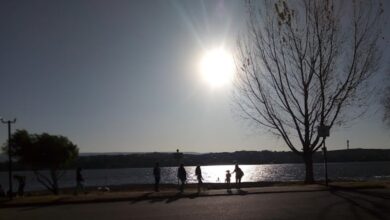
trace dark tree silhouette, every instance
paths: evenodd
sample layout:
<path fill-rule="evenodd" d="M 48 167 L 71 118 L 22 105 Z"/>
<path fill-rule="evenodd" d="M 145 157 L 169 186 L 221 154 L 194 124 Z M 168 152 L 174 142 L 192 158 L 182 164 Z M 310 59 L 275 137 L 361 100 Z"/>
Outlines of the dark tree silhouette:
<path fill-rule="evenodd" d="M 64 173 L 64 168 L 78 156 L 78 147 L 66 138 L 62 136 L 50 135 L 46 133 L 40 134 L 30 134 L 25 130 L 17 130 L 11 137 L 11 152 L 13 156 L 17 158 L 20 163 L 31 168 L 36 176 L 38 181 L 54 194 L 58 194 L 58 182 Z M 48 170 L 49 176 L 44 175 L 43 170 Z M 3 148 L 3 150 L 7 150 L 7 148 Z"/>
<path fill-rule="evenodd" d="M 381 33 L 383 8 L 379 2 L 363 1 L 304 0 L 298 1 L 265 1 L 261 3 L 257 2 L 247 1 L 248 9 L 248 20 L 247 31 L 238 39 L 238 54 L 236 58 L 237 70 L 236 93 L 235 100 L 243 117 L 249 120 L 259 127 L 264 128 L 283 139 L 287 146 L 294 152 L 302 156 L 306 169 L 305 182 L 309 183 L 314 182 L 313 173 L 313 155 L 321 146 L 324 140 L 317 133 L 318 126 L 324 125 L 332 127 L 347 122 L 362 113 L 361 108 L 368 94 L 369 89 L 367 85 L 371 76 L 377 71 L 380 58 L 379 49 L 377 45 L 378 39 Z"/>

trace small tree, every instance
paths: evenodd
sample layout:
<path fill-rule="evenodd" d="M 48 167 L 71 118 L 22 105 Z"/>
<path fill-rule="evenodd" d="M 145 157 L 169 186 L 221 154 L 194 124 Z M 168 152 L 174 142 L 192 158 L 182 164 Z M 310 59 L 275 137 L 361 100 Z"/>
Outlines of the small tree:
<path fill-rule="evenodd" d="M 40 134 L 30 134 L 25 130 L 17 130 L 11 137 L 11 152 L 13 156 L 17 158 L 20 163 L 32 169 L 37 178 L 37 180 L 49 190 L 55 194 L 58 194 L 58 182 L 65 172 L 63 169 L 78 156 L 78 147 L 66 138 L 62 136 L 50 135 L 46 133 Z M 43 175 L 42 170 L 49 170 L 49 176 Z M 2 149 L 6 151 L 6 148 Z"/>
<path fill-rule="evenodd" d="M 360 114 L 359 107 L 363 104 L 369 92 L 367 85 L 368 80 L 378 69 L 380 54 L 377 42 L 381 32 L 381 17 L 383 10 L 380 4 L 376 4 L 372 1 L 342 1 L 320 0 L 282 1 L 272 1 L 264 0 L 263 3 L 248 1 L 248 27 L 238 42 L 237 69 L 237 95 L 235 100 L 244 116 L 258 126 L 267 129 L 274 134 L 282 138 L 288 147 L 294 152 L 302 156 L 306 169 L 305 182 L 309 183 L 314 182 L 312 156 L 321 146 L 324 140 L 317 134 L 317 127 L 324 125 L 331 127 L 341 124 Z"/>

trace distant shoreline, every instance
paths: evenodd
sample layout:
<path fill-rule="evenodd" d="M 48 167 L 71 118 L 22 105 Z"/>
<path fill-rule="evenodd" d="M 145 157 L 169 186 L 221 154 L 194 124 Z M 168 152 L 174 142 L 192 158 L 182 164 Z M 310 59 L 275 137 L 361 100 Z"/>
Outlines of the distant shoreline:
<path fill-rule="evenodd" d="M 225 152 L 217 153 L 195 154 L 184 154 L 180 161 L 176 160 L 172 153 L 139 153 L 131 154 L 107 155 L 79 156 L 76 161 L 69 165 L 67 169 L 74 169 L 81 166 L 84 169 L 108 169 L 131 168 L 149 168 L 154 166 L 155 162 L 159 162 L 161 167 L 173 167 L 178 165 L 178 163 L 182 163 L 186 166 L 204 165 L 222 165 L 238 163 L 243 165 L 284 164 L 301 164 L 303 161 L 302 157 L 292 152 L 266 151 L 238 151 L 229 153 Z M 328 151 L 328 162 L 332 163 L 339 162 L 371 162 L 390 161 L 390 149 L 350 149 L 348 150 L 338 150 Z M 320 150 L 313 154 L 313 163 L 322 163 L 324 159 Z M 20 164 L 14 162 L 13 167 L 14 170 L 30 170 L 24 167 Z M 8 161 L 0 163 L 0 171 L 8 171 Z"/>
<path fill-rule="evenodd" d="M 97 168 L 92 167 L 84 168 L 84 170 L 96 170 L 109 169 L 107 170 L 114 169 L 146 169 L 153 168 L 152 166 L 148 166 L 146 167 L 121 167 Z M 347 163 L 375 163 L 386 162 L 390 162 L 390 160 L 387 160 L 383 161 L 355 161 L 335 162 L 328 162 L 328 164 Z M 254 164 L 250 164 L 240 163 L 240 165 L 287 165 L 291 164 L 293 165 L 300 164 L 304 165 L 304 163 L 302 162 L 298 162 L 296 163 L 270 163 Z M 228 165 L 234 166 L 234 162 L 229 164 L 203 164 L 200 166 L 230 166 Z M 31 172 L 34 170 L 30 169 L 17 169 L 13 168 L 13 171 L 19 171 L 23 172 L 26 171 Z M 74 171 L 76 169 L 73 167 L 69 167 L 71 168 L 66 168 L 60 170 L 70 171 Z M 314 162 L 313 165 L 323 165 L 323 162 Z M 161 168 L 165 168 L 165 167 L 169 168 L 173 167 L 177 167 L 176 165 L 174 166 L 160 166 Z M 8 168 L 6 169 L 0 169 L 0 172 L 8 172 Z M 197 165 L 195 165 L 185 165 L 185 167 L 193 167 Z"/>

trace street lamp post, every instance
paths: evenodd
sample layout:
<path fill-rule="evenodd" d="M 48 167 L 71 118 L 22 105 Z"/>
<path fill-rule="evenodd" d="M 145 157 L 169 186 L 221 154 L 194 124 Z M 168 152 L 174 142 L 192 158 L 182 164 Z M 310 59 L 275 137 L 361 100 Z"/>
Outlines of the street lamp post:
<path fill-rule="evenodd" d="M 11 124 L 13 124 L 16 122 L 16 118 L 15 117 L 12 121 L 10 120 L 5 120 L 1 118 L 1 122 L 8 125 L 8 153 L 9 161 L 8 165 L 9 177 L 9 196 L 11 200 L 13 196 L 12 178 L 12 165 L 11 148 Z"/>

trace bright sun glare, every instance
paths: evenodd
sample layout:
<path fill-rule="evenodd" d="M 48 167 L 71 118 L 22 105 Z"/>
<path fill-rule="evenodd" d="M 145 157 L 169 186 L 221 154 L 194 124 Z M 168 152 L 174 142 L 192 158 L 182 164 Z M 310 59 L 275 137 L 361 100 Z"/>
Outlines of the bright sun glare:
<path fill-rule="evenodd" d="M 227 51 L 222 48 L 218 48 L 216 49 L 210 50 L 205 53 L 201 61 L 201 72 L 203 79 L 213 87 L 218 87 L 229 84 L 233 79 L 234 67 L 234 63 L 232 55 Z"/>

